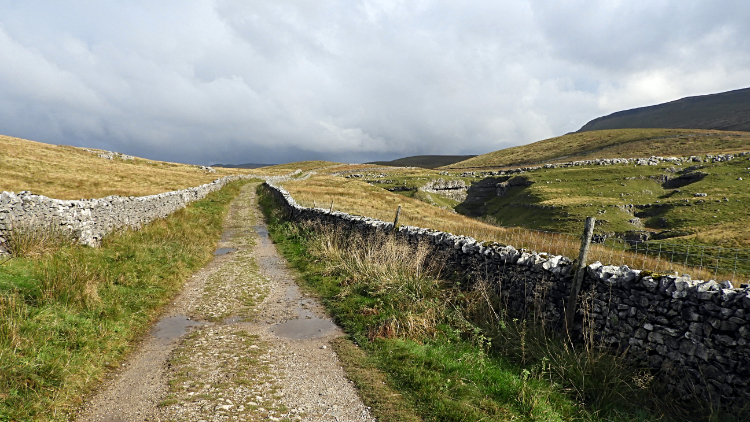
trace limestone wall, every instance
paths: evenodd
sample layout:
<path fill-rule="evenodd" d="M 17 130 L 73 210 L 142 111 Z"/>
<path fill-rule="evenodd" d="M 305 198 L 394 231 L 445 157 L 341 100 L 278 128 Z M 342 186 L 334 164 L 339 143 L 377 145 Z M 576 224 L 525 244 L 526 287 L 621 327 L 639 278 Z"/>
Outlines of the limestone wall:
<path fill-rule="evenodd" d="M 626 356 L 659 371 L 660 377 L 688 398 L 694 395 L 714 400 L 747 402 L 750 392 L 750 290 L 732 288 L 729 282 L 693 280 L 688 276 L 653 276 L 650 272 L 631 269 L 626 266 L 606 266 L 596 262 L 587 267 L 580 298 L 581 306 L 576 317 L 575 335 L 580 339 L 582 332 L 593 332 L 596 339 L 620 351 L 627 351 Z M 526 318 L 532 311 L 541 316 L 552 326 L 560 326 L 564 318 L 564 309 L 574 271 L 571 258 L 515 249 L 511 246 L 486 245 L 471 238 L 422 228 L 400 226 L 397 234 L 413 243 L 428 242 L 446 263 L 446 271 L 462 277 L 467 288 L 483 278 L 503 298 L 511 317 Z M 294 219 L 321 222 L 363 232 L 393 229 L 393 224 L 365 217 L 355 216 L 340 212 L 300 207 L 284 189 L 270 182 L 269 188 Z"/>
<path fill-rule="evenodd" d="M 97 246 L 105 235 L 119 228 L 125 227 L 138 228 L 156 219 L 165 217 L 194 201 L 204 198 L 209 193 L 220 189 L 228 183 L 240 179 L 258 176 L 227 176 L 210 183 L 195 187 L 153 195 L 138 197 L 109 196 L 104 198 L 83 200 L 57 200 L 25 191 L 20 193 L 6 192 L 0 193 L 0 252 L 3 252 L 6 239 L 13 225 L 36 225 L 45 226 L 54 225 L 72 234 L 83 244 Z"/>

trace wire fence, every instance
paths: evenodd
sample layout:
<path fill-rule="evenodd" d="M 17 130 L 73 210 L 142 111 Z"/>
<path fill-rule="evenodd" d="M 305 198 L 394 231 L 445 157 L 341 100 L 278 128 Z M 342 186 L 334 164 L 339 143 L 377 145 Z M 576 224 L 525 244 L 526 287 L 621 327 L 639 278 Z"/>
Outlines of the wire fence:
<path fill-rule="evenodd" d="M 742 249 L 684 243 L 678 243 L 644 240 L 629 240 L 612 237 L 595 236 L 588 255 L 590 262 L 599 261 L 606 265 L 626 265 L 635 269 L 648 270 L 654 273 L 683 275 L 689 274 L 695 279 L 730 280 L 735 287 L 750 282 L 750 249 Z M 582 234 L 570 234 L 513 227 L 496 226 L 462 216 L 440 216 L 436 217 L 426 216 L 407 210 L 402 210 L 399 217 L 399 224 L 437 230 L 454 234 L 468 236 L 480 241 L 493 242 L 531 251 L 574 258 L 578 256 Z M 311 199 L 296 200 L 302 206 L 339 211 L 375 218 L 384 221 L 394 221 L 396 209 L 390 210 L 378 207 L 349 206 L 345 203 L 339 204 L 330 198 Z"/>

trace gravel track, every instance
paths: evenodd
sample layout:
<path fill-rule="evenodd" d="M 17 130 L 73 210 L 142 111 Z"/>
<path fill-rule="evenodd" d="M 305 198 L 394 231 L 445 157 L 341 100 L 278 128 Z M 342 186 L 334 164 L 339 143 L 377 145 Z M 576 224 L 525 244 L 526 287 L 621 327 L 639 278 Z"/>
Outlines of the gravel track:
<path fill-rule="evenodd" d="M 269 239 L 255 197 L 256 184 L 247 184 L 233 203 L 225 223 L 225 234 L 218 246 L 232 251 L 216 257 L 211 263 L 192 277 L 141 346 L 123 366 L 106 381 L 101 390 L 88 401 L 76 420 L 81 422 L 98 421 L 253 421 L 257 420 L 322 421 L 375 421 L 360 400 L 351 382 L 346 378 L 336 355 L 329 345 L 329 341 L 343 334 L 327 317 L 317 300 L 300 293 L 293 276 Z"/>

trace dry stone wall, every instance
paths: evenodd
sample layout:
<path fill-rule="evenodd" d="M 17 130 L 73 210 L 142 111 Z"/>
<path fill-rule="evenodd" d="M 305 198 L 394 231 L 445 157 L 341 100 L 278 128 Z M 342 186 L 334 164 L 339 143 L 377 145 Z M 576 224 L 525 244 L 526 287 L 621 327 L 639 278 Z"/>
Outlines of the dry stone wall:
<path fill-rule="evenodd" d="M 585 166 L 598 166 L 621 165 L 623 164 L 641 166 L 655 166 L 666 163 L 678 166 L 699 163 L 712 163 L 733 161 L 736 158 L 750 156 L 750 151 L 733 154 L 709 154 L 697 156 L 677 157 L 669 157 L 653 156 L 646 158 L 607 158 L 575 161 L 559 163 L 551 163 L 520 167 L 507 170 L 487 171 L 467 171 L 458 175 L 462 177 L 475 177 L 505 175 L 510 175 L 543 169 L 550 169 L 565 168 Z M 448 175 L 450 172 L 441 172 L 441 174 Z"/>
<path fill-rule="evenodd" d="M 654 369 L 667 384 L 687 399 L 697 397 L 714 401 L 747 403 L 750 394 L 750 289 L 734 289 L 729 282 L 693 280 L 688 276 L 658 275 L 624 266 L 609 266 L 596 262 L 587 266 L 577 312 L 574 336 L 581 340 L 583 332 L 592 334 L 598 341 L 626 354 L 630 359 Z M 571 258 L 523 250 L 496 244 L 488 245 L 471 238 L 417 227 L 399 226 L 396 233 L 414 244 L 427 242 L 446 264 L 445 270 L 463 279 L 462 286 L 469 288 L 481 279 L 487 281 L 505 304 L 511 317 L 526 318 L 535 313 L 552 326 L 560 327 L 564 320 L 564 309 L 574 271 Z M 326 223 L 365 233 L 393 230 L 393 224 L 370 218 L 299 206 L 288 192 L 274 183 L 267 183 L 270 190 L 294 220 Z"/>
<path fill-rule="evenodd" d="M 123 227 L 138 228 L 156 219 L 165 217 L 194 201 L 204 198 L 209 193 L 220 189 L 230 182 L 255 176 L 238 175 L 225 177 L 208 184 L 170 192 L 140 197 L 109 196 L 104 198 L 83 200 L 58 200 L 24 191 L 17 194 L 13 192 L 1 192 L 0 197 L 0 253 L 4 252 L 6 240 L 13 226 L 28 225 L 48 226 L 53 225 L 75 236 L 80 243 L 96 247 L 106 234 Z"/>

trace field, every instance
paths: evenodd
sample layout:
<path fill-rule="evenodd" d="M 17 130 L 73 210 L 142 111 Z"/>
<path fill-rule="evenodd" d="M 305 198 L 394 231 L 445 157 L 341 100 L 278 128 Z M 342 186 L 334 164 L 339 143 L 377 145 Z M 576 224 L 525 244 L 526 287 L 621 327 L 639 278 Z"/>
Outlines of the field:
<path fill-rule="evenodd" d="M 131 160 L 115 157 L 111 160 L 99 157 L 104 151 L 64 146 L 53 145 L 4 136 L 0 136 L 0 191 L 29 191 L 33 193 L 59 199 L 99 198 L 110 195 L 131 196 L 143 196 L 192 187 L 211 182 L 221 177 L 233 174 L 245 174 L 244 170 L 228 169 L 217 169 L 215 173 L 203 172 L 199 166 L 162 162 L 135 157 Z"/>
<path fill-rule="evenodd" d="M 261 188 L 260 193 L 274 242 L 300 274 L 300 285 L 319 296 L 348 335 L 333 344 L 349 377 L 358 387 L 364 401 L 381 421 L 511 421 L 671 421 L 694 420 L 698 421 L 743 420 L 742 416 L 728 415 L 698 400 L 679 402 L 661 386 L 646 369 L 630 366 L 622 357 L 592 343 L 572 345 L 534 320 L 520 321 L 508 317 L 500 299 L 480 283 L 476 289 L 467 289 L 439 272 L 439 264 L 426 260 L 427 248 L 417 248 L 388 235 L 359 236 L 326 225 L 300 224 L 285 219 L 270 195 Z"/>
<path fill-rule="evenodd" d="M 402 206 L 399 223 L 472 236 L 479 240 L 492 241 L 575 257 L 578 236 L 588 215 L 597 218 L 596 234 L 613 240 L 608 243 L 616 249 L 603 250 L 595 259 L 614 264 L 625 263 L 640 268 L 670 272 L 679 271 L 706 278 L 724 277 L 736 281 L 735 272 L 750 272 L 750 229 L 741 222 L 750 218 L 750 190 L 744 186 L 750 179 L 750 162 L 746 156 L 727 162 L 704 162 L 678 166 L 667 163 L 653 166 L 618 165 L 606 166 L 586 166 L 528 171 L 515 177 L 522 182 L 509 187 L 501 197 L 497 195 L 495 184 L 509 180 L 511 176 L 483 176 L 479 173 L 413 168 L 391 168 L 372 165 L 326 165 L 314 170 L 316 174 L 306 179 L 283 184 L 302 205 L 333 209 L 393 222 L 397 206 Z M 427 183 L 441 179 L 447 181 L 462 181 L 469 187 L 465 202 L 437 192 L 427 192 L 423 188 Z M 637 233 L 649 242 L 640 246 L 650 257 L 655 251 L 654 262 L 627 255 L 633 247 L 622 240 L 629 233 Z M 731 135 L 733 152 L 742 152 L 745 138 Z M 670 263 L 690 264 L 700 268 L 684 268 Z M 621 139 L 616 148 L 624 149 L 628 142 Z M 663 248 L 667 248 L 669 257 L 664 262 Z"/>

